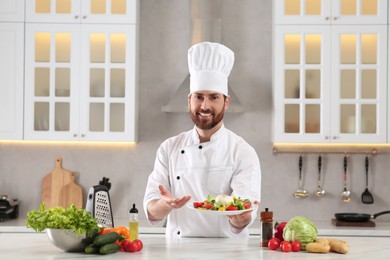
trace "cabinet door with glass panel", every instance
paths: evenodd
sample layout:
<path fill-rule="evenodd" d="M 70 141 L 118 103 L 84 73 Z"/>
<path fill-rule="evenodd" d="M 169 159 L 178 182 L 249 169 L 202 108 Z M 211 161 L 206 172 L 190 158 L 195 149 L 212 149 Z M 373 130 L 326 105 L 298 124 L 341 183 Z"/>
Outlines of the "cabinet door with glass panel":
<path fill-rule="evenodd" d="M 274 73 L 274 142 L 326 142 L 330 132 L 330 91 L 331 87 L 330 78 L 330 30 L 329 26 L 275 26 Z"/>
<path fill-rule="evenodd" d="M 135 141 L 135 61 L 135 25 L 49 25 L 27 24 L 27 32 L 26 37 L 33 40 L 26 46 L 25 121 L 25 139 L 32 140 L 74 140 L 97 141 Z"/>
<path fill-rule="evenodd" d="M 387 0 L 278 0 L 274 2 L 275 23 L 278 24 L 356 24 L 387 24 Z"/>
<path fill-rule="evenodd" d="M 87 140 L 128 141 L 134 141 L 136 134 L 136 105 L 136 97 L 135 84 L 136 80 L 135 69 L 136 64 L 135 29 L 135 25 L 107 25 L 103 26 L 99 25 L 84 25 L 81 31 L 82 36 L 81 41 L 83 42 L 81 52 L 83 54 L 81 62 L 81 100 L 80 107 L 82 120 L 80 121 L 81 137 Z"/>
<path fill-rule="evenodd" d="M 79 122 L 78 113 L 79 109 L 80 65 L 79 41 L 80 31 L 80 25 L 67 24 L 45 25 L 39 24 L 26 24 L 26 38 L 29 39 L 26 43 L 25 68 L 25 139 L 30 140 L 77 140 L 79 137 Z"/>
<path fill-rule="evenodd" d="M 102 23 L 106 24 L 113 23 L 119 23 L 132 24 L 136 23 L 137 1 L 139 0 L 28 0 L 26 3 L 26 22 L 61 23 Z"/>
<path fill-rule="evenodd" d="M 386 143 L 386 84 L 387 76 L 386 51 L 387 45 L 386 26 L 334 26 L 331 31 L 330 26 L 276 26 L 275 35 L 275 56 L 274 73 L 275 142 L 321 142 L 344 143 Z"/>
<path fill-rule="evenodd" d="M 387 109 L 387 26 L 371 26 L 335 26 L 332 30 L 332 86 L 333 86 L 331 99 L 332 125 L 331 137 L 333 142 L 386 143 Z"/>

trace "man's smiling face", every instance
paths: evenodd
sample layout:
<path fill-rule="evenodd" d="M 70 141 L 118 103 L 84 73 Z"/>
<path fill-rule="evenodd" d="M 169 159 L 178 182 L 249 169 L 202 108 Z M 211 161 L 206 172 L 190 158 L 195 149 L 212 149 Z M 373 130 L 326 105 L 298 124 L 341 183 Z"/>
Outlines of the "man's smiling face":
<path fill-rule="evenodd" d="M 230 97 L 227 95 L 226 100 L 223 94 L 217 92 L 207 91 L 197 91 L 188 96 L 188 102 L 189 112 L 192 120 L 198 128 L 204 130 L 208 130 L 213 128 L 221 123 L 224 116 L 224 112 L 228 108 Z"/>

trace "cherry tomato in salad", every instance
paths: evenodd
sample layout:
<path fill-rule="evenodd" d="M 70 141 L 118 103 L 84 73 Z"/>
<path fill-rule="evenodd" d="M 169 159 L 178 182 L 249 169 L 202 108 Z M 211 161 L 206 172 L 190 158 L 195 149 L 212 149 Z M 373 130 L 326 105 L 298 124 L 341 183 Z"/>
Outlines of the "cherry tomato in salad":
<path fill-rule="evenodd" d="M 268 244 L 268 248 L 272 250 L 277 250 L 279 248 L 280 244 L 280 240 L 276 238 L 273 238 L 269 240 Z"/>
<path fill-rule="evenodd" d="M 236 206 L 228 205 L 230 206 L 226 207 L 226 210 L 229 211 L 234 211 L 238 210 L 238 207 Z"/>
<path fill-rule="evenodd" d="M 203 206 L 203 202 L 199 202 L 195 201 L 194 203 L 193 201 L 193 206 L 196 208 L 202 207 Z"/>
<path fill-rule="evenodd" d="M 284 252 L 290 252 L 292 250 L 292 246 L 290 242 L 286 241 L 283 241 L 281 244 L 281 250 Z"/>
<path fill-rule="evenodd" d="M 300 242 L 298 241 L 294 241 L 290 244 L 292 244 L 292 251 L 294 252 L 298 252 L 300 251 L 302 247 Z"/>
<path fill-rule="evenodd" d="M 249 202 L 245 202 L 243 205 L 245 209 L 247 209 L 251 208 L 251 203 Z"/>
<path fill-rule="evenodd" d="M 214 206 L 211 204 L 205 204 L 205 208 L 208 209 L 210 209 Z"/>

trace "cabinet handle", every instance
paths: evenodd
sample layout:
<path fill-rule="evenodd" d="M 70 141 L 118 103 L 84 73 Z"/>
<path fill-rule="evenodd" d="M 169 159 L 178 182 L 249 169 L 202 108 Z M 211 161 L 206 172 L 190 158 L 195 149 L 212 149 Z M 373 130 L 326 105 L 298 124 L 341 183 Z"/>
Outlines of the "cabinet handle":
<path fill-rule="evenodd" d="M 329 140 L 329 136 L 325 136 L 326 141 L 328 138 Z"/>
<path fill-rule="evenodd" d="M 333 139 L 337 139 L 338 137 L 337 136 L 333 136 Z"/>
<path fill-rule="evenodd" d="M 88 17 L 85 15 L 81 18 L 86 19 Z"/>
<path fill-rule="evenodd" d="M 339 17 L 334 17 L 333 20 L 337 20 L 338 18 Z"/>
<path fill-rule="evenodd" d="M 74 18 L 77 19 L 80 17 L 77 15 L 76 14 Z"/>
<path fill-rule="evenodd" d="M 330 18 L 329 17 L 325 17 L 325 20 L 329 20 Z"/>
<path fill-rule="evenodd" d="M 73 134 L 73 137 L 77 137 L 78 135 L 77 134 Z"/>
<path fill-rule="evenodd" d="M 82 139 L 84 136 L 85 138 L 85 134 L 81 134 Z"/>

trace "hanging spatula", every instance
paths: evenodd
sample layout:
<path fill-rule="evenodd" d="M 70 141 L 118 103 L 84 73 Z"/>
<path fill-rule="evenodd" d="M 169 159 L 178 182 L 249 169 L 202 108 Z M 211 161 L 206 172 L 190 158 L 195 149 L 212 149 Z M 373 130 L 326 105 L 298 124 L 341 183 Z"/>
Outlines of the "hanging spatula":
<path fill-rule="evenodd" d="M 362 194 L 361 196 L 362 202 L 362 203 L 367 204 L 372 204 L 374 203 L 374 199 L 372 194 L 369 192 L 368 187 L 368 174 L 369 162 L 368 157 L 366 154 L 365 162 L 366 180 L 366 188 Z"/>

